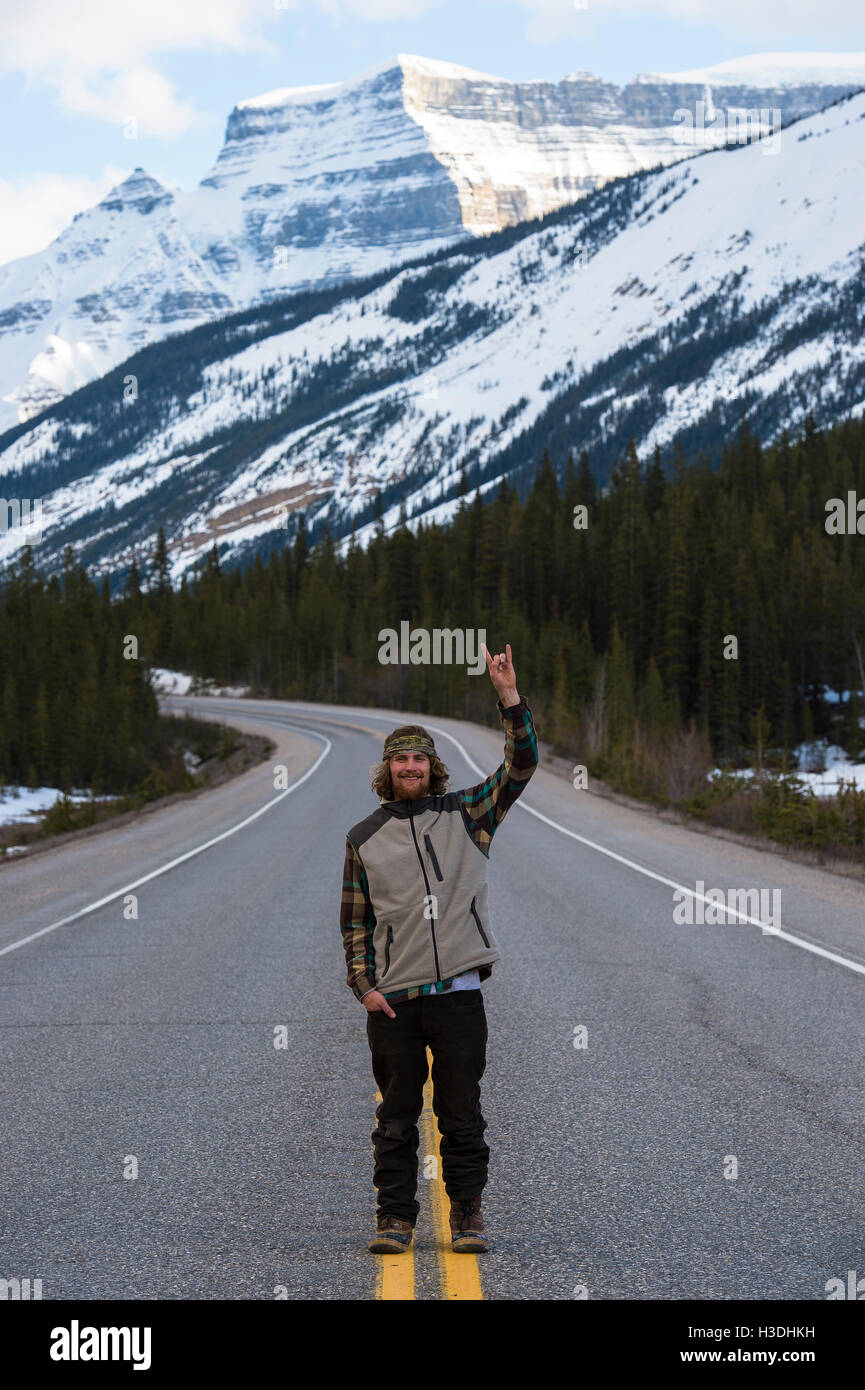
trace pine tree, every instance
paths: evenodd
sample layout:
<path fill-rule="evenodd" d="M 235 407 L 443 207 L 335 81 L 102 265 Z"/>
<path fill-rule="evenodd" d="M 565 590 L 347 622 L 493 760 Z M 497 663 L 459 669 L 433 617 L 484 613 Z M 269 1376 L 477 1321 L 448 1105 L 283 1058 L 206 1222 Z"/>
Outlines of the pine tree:
<path fill-rule="evenodd" d="M 156 545 L 153 558 L 150 582 L 150 592 L 157 594 L 161 599 L 165 597 L 171 588 L 170 569 L 164 529 L 161 525 L 157 533 Z"/>
<path fill-rule="evenodd" d="M 670 714 L 660 673 L 654 655 L 650 655 L 646 673 L 641 684 L 637 706 L 637 711 L 640 724 L 646 731 L 656 732 L 665 730 L 670 722 Z"/>
<path fill-rule="evenodd" d="M 610 746 L 614 757 L 626 760 L 632 747 L 636 707 L 632 658 L 626 642 L 619 632 L 618 624 L 614 624 L 610 652 L 607 708 Z"/>

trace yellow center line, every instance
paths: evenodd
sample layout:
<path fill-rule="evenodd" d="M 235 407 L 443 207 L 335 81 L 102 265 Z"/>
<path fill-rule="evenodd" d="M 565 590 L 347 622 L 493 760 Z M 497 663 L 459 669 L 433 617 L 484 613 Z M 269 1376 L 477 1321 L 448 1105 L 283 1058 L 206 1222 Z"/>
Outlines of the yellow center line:
<path fill-rule="evenodd" d="M 449 1221 L 450 1203 L 441 1174 L 440 1134 L 432 1105 L 433 1091 L 431 1076 L 428 1076 L 424 1089 L 424 1109 L 421 1117 L 422 1137 L 428 1155 L 436 1156 L 435 1175 L 429 1183 L 433 1212 L 433 1225 L 437 1249 L 441 1290 L 444 1300 L 483 1300 L 477 1255 L 473 1253 L 454 1253 L 451 1244 L 451 1233 Z M 427 1047 L 427 1060 L 431 1069 L 432 1055 Z"/>
<path fill-rule="evenodd" d="M 415 1299 L 414 1271 L 414 1257 L 413 1248 L 401 1253 L 379 1254 L 375 1257 L 377 1262 L 376 1290 L 375 1299 L 395 1301 L 409 1301 Z"/>
<path fill-rule="evenodd" d="M 398 1253 L 380 1254 L 375 1256 L 377 1266 L 375 1299 L 405 1301 L 415 1300 L 415 1282 L 414 1235 L 407 1251 Z M 375 1095 L 376 1105 L 382 1101 L 381 1092 L 376 1089 Z"/>
<path fill-rule="evenodd" d="M 452 1248 L 449 1219 L 450 1203 L 443 1181 L 439 1131 L 432 1103 L 434 1092 L 429 1074 L 423 1090 L 424 1105 L 420 1121 L 421 1159 L 434 1158 L 434 1176 L 428 1180 L 433 1219 L 433 1230 L 439 1269 L 440 1287 L 444 1300 L 483 1300 L 478 1259 L 475 1253 L 455 1253 Z M 377 1265 L 375 1298 L 383 1300 L 415 1300 L 415 1234 L 407 1252 L 376 1256 Z M 427 1047 L 428 1069 L 432 1064 L 432 1054 Z M 381 1092 L 375 1091 L 376 1105 L 382 1101 Z M 421 1171 L 427 1165 L 422 1160 Z"/>

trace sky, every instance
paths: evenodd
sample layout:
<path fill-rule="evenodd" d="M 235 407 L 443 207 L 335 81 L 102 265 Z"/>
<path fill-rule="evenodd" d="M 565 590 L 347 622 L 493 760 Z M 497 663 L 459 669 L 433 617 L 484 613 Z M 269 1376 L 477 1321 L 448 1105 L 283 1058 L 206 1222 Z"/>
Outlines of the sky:
<path fill-rule="evenodd" d="M 765 52 L 862 52 L 865 48 L 865 6 L 861 0 L 535 0 L 24 0 L 0 0 L 0 263 L 44 248 L 80 211 L 96 202 L 138 165 L 172 188 L 193 188 L 212 166 L 222 144 L 227 116 L 237 102 L 275 88 L 345 80 L 402 52 L 445 60 L 513 80 L 558 79 L 580 69 L 622 85 L 641 72 L 678 71 Z"/>

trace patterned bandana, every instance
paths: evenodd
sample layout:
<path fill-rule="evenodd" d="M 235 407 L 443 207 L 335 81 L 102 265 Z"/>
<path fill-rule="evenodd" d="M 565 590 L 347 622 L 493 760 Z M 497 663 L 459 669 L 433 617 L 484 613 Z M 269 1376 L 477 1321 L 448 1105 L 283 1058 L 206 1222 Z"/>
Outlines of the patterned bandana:
<path fill-rule="evenodd" d="M 431 758 L 435 755 L 435 747 L 433 741 L 427 736 L 415 734 L 386 739 L 383 752 L 383 760 L 387 760 L 395 753 L 407 751 L 418 751 L 428 753 Z"/>

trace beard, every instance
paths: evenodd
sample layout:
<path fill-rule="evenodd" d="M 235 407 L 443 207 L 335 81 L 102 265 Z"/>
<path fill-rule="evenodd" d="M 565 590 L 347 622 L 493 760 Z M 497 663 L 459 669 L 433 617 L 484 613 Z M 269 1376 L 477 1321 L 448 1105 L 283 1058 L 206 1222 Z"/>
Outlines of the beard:
<path fill-rule="evenodd" d="M 394 793 L 394 799 L 416 799 L 428 794 L 430 778 L 428 774 L 418 776 L 413 780 L 403 780 L 402 776 L 392 774 L 392 781 Z"/>

